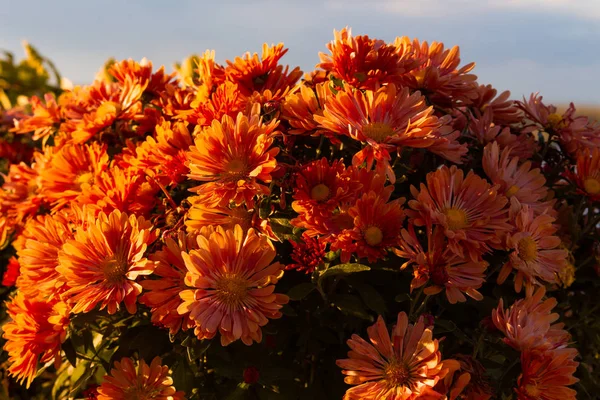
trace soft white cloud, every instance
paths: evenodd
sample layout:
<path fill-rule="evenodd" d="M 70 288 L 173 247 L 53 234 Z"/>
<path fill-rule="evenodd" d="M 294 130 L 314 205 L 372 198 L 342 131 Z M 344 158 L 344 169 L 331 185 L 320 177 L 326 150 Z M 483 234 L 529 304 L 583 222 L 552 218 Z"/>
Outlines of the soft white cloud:
<path fill-rule="evenodd" d="M 366 2 L 362 0 L 327 0 L 326 5 L 333 9 L 342 9 L 347 7 L 359 9 L 369 9 L 375 11 L 384 11 L 406 16 L 419 17 L 443 17 L 459 15 L 490 13 L 498 11 L 525 11 L 539 13 L 568 14 L 587 19 L 600 19 L 600 0 L 468 0 L 373 0 Z"/>

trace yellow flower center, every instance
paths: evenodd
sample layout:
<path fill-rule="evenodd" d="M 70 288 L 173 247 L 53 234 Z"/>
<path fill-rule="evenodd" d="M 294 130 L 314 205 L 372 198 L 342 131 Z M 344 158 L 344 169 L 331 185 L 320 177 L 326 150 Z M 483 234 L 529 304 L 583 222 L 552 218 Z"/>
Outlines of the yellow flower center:
<path fill-rule="evenodd" d="M 426 71 L 427 70 L 423 69 L 415 72 L 413 72 L 413 76 L 414 76 L 417 82 L 418 87 L 422 87 L 424 83 L 424 80 Z"/>
<path fill-rule="evenodd" d="M 233 159 L 228 163 L 227 167 L 227 171 L 231 174 L 235 175 L 239 175 L 246 171 L 246 163 L 243 161 L 239 159 Z"/>
<path fill-rule="evenodd" d="M 122 281 L 128 271 L 128 266 L 125 260 L 120 257 L 116 255 L 112 255 L 105 259 L 102 265 L 102 270 L 106 280 L 111 283 L 114 283 Z"/>
<path fill-rule="evenodd" d="M 459 230 L 465 228 L 468 224 L 468 218 L 466 213 L 464 210 L 455 208 L 451 207 L 453 208 L 448 208 L 444 211 L 449 229 L 454 231 Z"/>
<path fill-rule="evenodd" d="M 319 184 L 315 186 L 314 186 L 311 191 L 311 198 L 316 201 L 323 201 L 329 198 L 330 190 L 325 184 Z"/>
<path fill-rule="evenodd" d="M 92 172 L 86 172 L 80 174 L 76 177 L 75 182 L 80 189 L 83 184 L 89 184 L 89 185 L 93 184 L 94 180 L 94 176 Z"/>
<path fill-rule="evenodd" d="M 565 124 L 564 123 L 562 116 L 556 113 L 553 113 L 548 116 L 548 124 L 550 128 L 555 129 L 559 129 L 563 128 Z"/>
<path fill-rule="evenodd" d="M 410 378 L 410 372 L 404 363 L 396 360 L 392 360 L 386 367 L 384 371 L 384 375 L 389 387 L 400 387 L 405 386 L 408 382 Z"/>
<path fill-rule="evenodd" d="M 526 394 L 531 397 L 534 398 L 538 398 L 539 394 L 540 396 L 540 391 L 537 386 L 538 385 L 527 384 L 524 388 Z"/>
<path fill-rule="evenodd" d="M 242 277 L 235 275 L 226 276 L 217 281 L 215 285 L 217 299 L 221 302 L 232 307 L 240 305 L 246 298 L 248 290 L 248 281 Z"/>
<path fill-rule="evenodd" d="M 558 274 L 559 279 L 562 284 L 563 287 L 566 288 L 570 286 L 574 283 L 575 279 L 575 268 L 573 264 L 569 262 L 567 262 Z"/>
<path fill-rule="evenodd" d="M 377 142 L 383 142 L 386 138 L 395 134 L 394 130 L 387 124 L 379 122 L 373 122 L 363 127 L 363 134 L 367 137 L 372 139 Z"/>
<path fill-rule="evenodd" d="M 505 196 L 509 198 L 515 195 L 520 189 L 518 186 L 514 185 L 513 185 L 506 191 Z"/>
<path fill-rule="evenodd" d="M 376 246 L 380 244 L 382 242 L 383 238 L 383 234 L 380 228 L 379 228 L 375 226 L 369 226 L 364 232 L 364 238 L 368 245 L 372 246 Z"/>
<path fill-rule="evenodd" d="M 537 255 L 537 244 L 534 239 L 533 240 L 530 236 L 520 239 L 517 245 L 518 250 L 518 254 L 521 259 L 527 262 L 531 261 L 535 259 Z"/>
<path fill-rule="evenodd" d="M 591 178 L 584 179 L 583 185 L 586 192 L 593 195 L 600 193 L 600 182 L 598 179 L 589 177 Z"/>

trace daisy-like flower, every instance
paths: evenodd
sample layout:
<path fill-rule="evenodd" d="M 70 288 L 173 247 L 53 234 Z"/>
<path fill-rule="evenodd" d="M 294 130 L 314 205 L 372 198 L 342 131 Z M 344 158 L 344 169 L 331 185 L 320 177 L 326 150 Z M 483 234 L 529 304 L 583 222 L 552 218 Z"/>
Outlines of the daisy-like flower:
<path fill-rule="evenodd" d="M 190 317 L 196 323 L 195 334 L 200 339 L 212 338 L 219 332 L 224 346 L 241 339 L 247 345 L 263 340 L 261 327 L 267 324 L 269 319 L 281 318 L 280 308 L 289 301 L 287 296 L 274 293 L 276 283 L 282 277 L 284 266 L 278 263 L 271 263 L 275 256 L 275 250 L 269 239 L 264 236 L 259 237 L 252 228 L 246 234 L 239 225 L 232 230 L 208 227 L 201 230 L 198 236 L 198 249 L 181 254 L 188 271 L 185 278 L 186 285 L 195 289 L 186 290 L 179 293 L 183 302 L 177 309 L 180 314 L 190 313 Z"/>
<path fill-rule="evenodd" d="M 89 312 L 99 304 L 101 309 L 107 308 L 110 314 L 114 314 L 123 302 L 131 314 L 136 312 L 136 300 L 142 289 L 141 285 L 136 282 L 137 277 L 151 274 L 154 270 L 154 263 L 144 257 L 147 246 L 155 240 L 157 236 L 150 223 L 142 217 L 137 218 L 116 210 L 107 215 L 101 212 L 94 224 L 78 228 L 73 239 L 67 240 L 59 254 L 59 265 L 55 268 L 64 278 L 69 289 L 63 295 L 72 306 L 72 313 Z"/>
<path fill-rule="evenodd" d="M 527 291 L 526 298 L 518 300 L 508 309 L 504 309 L 503 299 L 501 299 L 497 308 L 492 311 L 492 320 L 497 329 L 505 335 L 504 342 L 519 351 L 531 351 L 536 350 L 541 352 L 566 347 L 570 339 L 570 335 L 563 329 L 563 324 L 553 324 L 560 316 L 552 311 L 557 304 L 556 298 L 549 298 L 542 301 L 546 291 L 544 287 L 540 287 L 534 292 L 532 288 Z"/>
<path fill-rule="evenodd" d="M 446 238 L 442 229 L 437 228 L 432 232 L 428 228 L 428 250 L 424 251 L 414 231 L 414 227 L 410 225 L 408 230 L 402 229 L 399 249 L 394 250 L 395 254 L 409 260 L 401 267 L 404 268 L 412 263 L 414 271 L 414 277 L 411 283 L 411 291 L 424 285 L 428 284 L 424 291 L 427 295 L 435 295 L 444 290 L 448 301 L 452 304 L 466 301 L 465 294 L 476 300 L 482 300 L 483 296 L 477 290 L 485 281 L 485 273 L 488 264 L 482 260 L 473 260 L 457 255 L 447 245 Z"/>
<path fill-rule="evenodd" d="M 318 53 L 321 61 L 316 67 L 332 73 L 336 77 L 359 89 L 373 89 L 380 85 L 396 81 L 400 75 L 409 71 L 417 66 L 419 62 L 412 57 L 412 53 L 404 47 L 400 49 L 393 44 L 386 44 L 383 40 L 372 39 L 365 35 L 353 37 L 349 28 L 345 28 L 338 32 L 334 30 L 334 40 L 327 45 L 332 55 Z"/>
<path fill-rule="evenodd" d="M 542 129 L 552 135 L 556 135 L 564 148 L 573 156 L 577 156 L 578 152 L 585 150 L 587 148 L 591 149 L 600 147 L 600 125 L 591 122 L 588 117 L 575 115 L 576 110 L 572 102 L 568 109 L 562 114 L 557 113 L 557 108 L 552 105 L 545 105 L 542 100 L 542 96 L 538 96 L 538 94 L 532 94 L 528 101 L 524 98 L 522 102 L 517 102 L 517 104 L 525 113 L 528 119 L 532 120 L 535 125 L 528 127 L 528 131 L 534 131 Z"/>
<path fill-rule="evenodd" d="M 527 205 L 521 206 L 515 199 L 511 200 L 510 218 L 514 223 L 515 230 L 507 234 L 506 241 L 506 248 L 512 251 L 509 257 L 509 261 L 502 267 L 497 280 L 500 285 L 504 282 L 512 270 L 516 270 L 515 283 L 515 291 L 520 292 L 523 286 L 540 285 L 539 280 L 550 283 L 557 283 L 557 275 L 566 264 L 567 251 L 559 248 L 561 241 L 559 237 L 554 235 L 559 228 L 554 224 L 555 218 L 547 214 L 536 215 L 534 211 Z"/>
<path fill-rule="evenodd" d="M 53 215 L 43 215 L 31 220 L 26 224 L 22 233 L 24 244 L 17 253 L 21 267 L 21 274 L 17 282 L 19 290 L 31 297 L 52 298 L 64 291 L 64 280 L 56 270 L 58 263 L 58 255 L 64 243 L 69 239 L 73 239 L 73 233 L 68 220 L 64 215 L 58 213 Z"/>
<path fill-rule="evenodd" d="M 312 273 L 324 260 L 325 255 L 326 243 L 322 240 L 318 238 L 314 238 L 303 234 L 301 242 L 289 241 L 293 248 L 292 252 L 290 256 L 294 263 L 286 265 L 285 269 L 288 270 L 294 269 L 298 271 L 302 271 L 308 274 Z"/>
<path fill-rule="evenodd" d="M 38 362 L 43 363 L 53 361 L 60 363 L 60 356 L 61 345 L 64 341 L 69 323 L 69 309 L 66 304 L 56 299 L 51 301 L 39 298 L 29 297 L 20 291 L 6 304 L 8 316 L 12 319 L 3 325 L 3 338 L 7 340 L 3 349 L 8 353 L 10 365 L 8 371 L 18 382 L 25 383 L 28 388 L 36 375 L 38 367 Z"/>
<path fill-rule="evenodd" d="M 42 192 L 54 206 L 58 209 L 79 197 L 84 190 L 89 190 L 99 175 L 108 168 L 108 162 L 107 146 L 94 143 L 90 145 L 79 145 L 67 144 L 50 157 L 49 163 L 40 172 Z"/>
<path fill-rule="evenodd" d="M 433 339 L 431 329 L 426 327 L 422 316 L 414 326 L 409 324 L 407 315 L 402 311 L 398 315 L 396 325 L 392 328 L 391 338 L 383 319 L 380 315 L 377 322 L 367 329 L 371 344 L 355 334 L 347 342 L 351 350 L 348 354 L 348 359 L 337 360 L 337 365 L 343 369 L 342 373 L 346 375 L 345 383 L 356 386 L 347 390 L 344 400 L 401 400 L 412 400 L 429 393 L 433 399 L 443 399 L 443 395 L 431 390 L 447 373 L 447 369 L 443 367 L 437 339 Z"/>
<path fill-rule="evenodd" d="M 464 173 L 455 166 L 449 167 L 443 166 L 436 171 L 426 174 L 427 186 L 421 184 L 420 190 L 411 185 L 411 192 L 415 200 L 410 200 L 408 204 L 411 209 L 406 211 L 413 223 L 418 226 L 424 226 L 429 224 L 440 225 L 448 238 L 448 246 L 453 252 L 462 257 L 466 254 L 474 261 L 478 260 L 482 254 L 490 250 L 490 246 L 500 246 L 503 236 L 511 227 L 507 222 L 506 208 L 507 198 L 497 193 L 497 187 L 491 187 L 489 183 L 471 171 L 464 178 Z"/>
<path fill-rule="evenodd" d="M 409 37 L 399 37 L 394 44 L 402 51 L 409 51 L 414 53 L 413 57 L 419 61 L 419 66 L 401 77 L 401 84 L 413 90 L 417 90 L 426 95 L 431 103 L 444 107 L 450 107 L 462 104 L 470 104 L 473 98 L 477 98 L 477 91 L 476 76 L 469 73 L 475 66 L 473 62 L 459 68 L 460 60 L 460 51 L 457 45 L 450 49 L 445 49 L 443 43 L 433 42 L 429 44 L 425 42 L 419 42 L 417 38 L 411 41 Z"/>
<path fill-rule="evenodd" d="M 2 278 L 1 284 L 6 287 L 10 287 L 14 286 L 20 274 L 20 264 L 17 258 L 13 256 L 9 260 Z M 0 238 L 0 246 L 2 242 Z"/>
<path fill-rule="evenodd" d="M 197 248 L 197 233 L 186 233 L 180 231 L 175 238 L 167 237 L 163 239 L 165 243 L 162 249 L 151 255 L 149 259 L 157 263 L 152 276 L 142 281 L 141 285 L 146 292 L 141 296 L 139 302 L 151 308 L 152 318 L 152 323 L 169 329 L 171 334 L 175 334 L 181 329 L 186 330 L 194 326 L 188 314 L 182 315 L 177 312 L 177 307 L 182 303 L 179 293 L 187 288 L 184 281 L 187 270 L 181 254 Z"/>
<path fill-rule="evenodd" d="M 577 354 L 577 350 L 570 348 L 565 348 L 543 353 L 526 351 L 521 354 L 521 362 L 522 372 L 517 381 L 518 387 L 514 389 L 520 399 L 533 400 L 576 400 L 577 391 L 567 387 L 580 381 L 573 376 L 579 364 L 574 359 Z"/>
<path fill-rule="evenodd" d="M 12 130 L 19 134 L 23 134 L 33 132 L 33 140 L 43 139 L 44 143 L 51 135 L 57 131 L 60 126 L 63 117 L 60 106 L 57 102 L 53 94 L 48 93 L 44 97 L 45 104 L 37 96 L 32 96 L 30 103 L 32 111 L 32 115 L 27 115 L 20 119 L 15 119 L 15 126 Z"/>
<path fill-rule="evenodd" d="M 540 172 L 539 168 L 532 168 L 531 160 L 526 161 L 519 165 L 519 158 L 511 155 L 511 148 L 505 148 L 501 151 L 497 141 L 487 145 L 484 149 L 482 164 L 484 170 L 489 179 L 494 185 L 498 185 L 498 192 L 509 198 L 515 197 L 522 205 L 527 205 L 538 214 L 552 210 L 552 203 L 542 202 L 548 195 L 548 188 L 545 186 L 546 180 Z"/>
<path fill-rule="evenodd" d="M 113 400 L 120 399 L 127 400 L 131 399 L 158 400 L 185 400 L 185 394 L 181 391 L 177 391 L 173 384 L 173 380 L 170 375 L 168 366 L 160 364 L 162 361 L 160 357 L 155 357 L 149 366 L 143 359 L 139 360 L 137 367 L 131 358 L 125 357 L 120 361 L 116 361 L 114 366 L 111 370 L 110 375 L 105 376 L 103 382 L 97 389 L 97 400 Z"/>
<path fill-rule="evenodd" d="M 493 395 L 493 391 L 489 382 L 485 375 L 485 368 L 476 360 L 470 356 L 458 354 L 452 359 L 443 361 L 444 367 L 448 367 L 448 373 L 445 377 L 434 389 L 438 392 L 448 394 L 448 400 L 453 400 L 457 399 L 466 400 L 489 400 Z"/>
<path fill-rule="evenodd" d="M 475 93 L 477 97 L 471 98 L 471 103 L 470 107 L 478 110 L 482 114 L 487 111 L 492 117 L 492 122 L 501 125 L 509 125 L 521 122 L 522 118 L 522 114 L 517 106 L 515 101 L 509 100 L 510 95 L 510 91 L 504 91 L 497 97 L 497 90 L 490 85 L 478 85 L 477 89 Z"/>
<path fill-rule="evenodd" d="M 207 204 L 202 197 L 195 196 L 186 199 L 192 204 L 186 215 L 185 224 L 189 231 L 196 231 L 206 226 L 220 226 L 228 230 L 233 229 L 236 225 L 240 225 L 245 232 L 252 227 L 258 232 L 266 235 L 271 238 L 275 238 L 268 220 L 260 218 L 256 209 L 248 209 L 246 205 L 232 206 L 221 206 L 210 203 Z"/>
<path fill-rule="evenodd" d="M 327 99 L 322 117 L 315 114 L 314 118 L 321 127 L 335 133 L 348 136 L 367 145 L 364 149 L 355 154 L 352 162 L 356 166 L 366 162 L 368 170 L 372 168 L 374 161 L 378 161 L 378 170 L 385 171 L 392 182 L 396 179 L 390 165 L 391 153 L 400 151 L 402 147 L 428 148 L 454 131 L 447 124 L 450 120 L 445 118 L 439 119 L 433 115 L 433 107 L 428 107 L 423 96 L 418 92 L 410 94 L 408 88 L 398 89 L 395 85 L 391 84 L 374 91 L 361 91 L 348 88 Z M 461 145 L 456 151 L 445 153 L 444 157 L 459 164 L 467 149 Z"/>
<path fill-rule="evenodd" d="M 228 205 L 230 201 L 240 204 L 245 201 L 249 207 L 253 207 L 253 197 L 258 194 L 269 194 L 269 189 L 263 183 L 271 182 L 271 172 L 278 166 L 275 157 L 280 149 L 272 146 L 276 120 L 266 125 L 261 122 L 260 113 L 260 105 L 255 104 L 248 118 L 240 112 L 235 120 L 228 116 L 224 116 L 221 121 L 214 120 L 212 125 L 197 135 L 194 144 L 187 153 L 190 172 L 189 178 L 195 180 L 209 182 L 194 189 L 199 194 L 216 204 Z"/>
<path fill-rule="evenodd" d="M 600 148 L 591 151 L 587 149 L 579 154 L 578 153 L 575 171 L 568 174 L 578 187 L 578 193 L 588 197 L 591 200 L 595 202 L 600 202 Z"/>
<path fill-rule="evenodd" d="M 333 139 L 331 134 L 328 134 L 329 131 L 319 128 L 319 124 L 314 118 L 315 115 L 322 116 L 324 105 L 328 98 L 332 93 L 329 87 L 329 82 L 316 84 L 313 88 L 303 84 L 297 86 L 297 89 L 288 93 L 282 104 L 282 119 L 288 121 L 292 128 L 285 133 L 295 135 L 311 134 L 314 135 L 325 134 Z"/>
<path fill-rule="evenodd" d="M 341 262 L 349 262 L 352 252 L 359 258 L 367 258 L 371 263 L 386 256 L 388 250 L 396 246 L 400 236 L 400 232 L 405 215 L 402 206 L 404 198 L 388 201 L 388 197 L 381 197 L 379 193 L 370 191 L 357 200 L 355 205 L 348 210 L 348 216 L 353 220 L 353 227 L 347 230 L 335 241 L 331 243 L 331 251 L 341 250 Z"/>

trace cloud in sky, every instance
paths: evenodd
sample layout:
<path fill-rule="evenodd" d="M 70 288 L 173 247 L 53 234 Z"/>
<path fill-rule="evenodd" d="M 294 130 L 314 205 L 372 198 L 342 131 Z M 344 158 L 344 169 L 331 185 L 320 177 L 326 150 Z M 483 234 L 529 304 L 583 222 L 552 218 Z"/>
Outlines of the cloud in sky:
<path fill-rule="evenodd" d="M 463 62 L 477 62 L 475 72 L 483 83 L 491 83 L 501 90 L 510 89 L 517 98 L 539 89 L 548 101 L 563 102 L 600 103 L 600 82 L 597 78 L 600 55 L 596 50 L 600 44 L 600 0 L 325 0 L 284 1 L 278 0 L 200 2 L 195 0 L 184 0 L 168 3 L 158 0 L 83 2 L 75 0 L 33 1 L 28 2 L 10 1 L 0 9 L 0 48 L 22 55 L 20 40 L 27 39 L 52 59 L 64 75 L 76 83 L 89 83 L 107 58 L 149 58 L 156 66 L 164 64 L 167 69 L 190 54 L 215 48 L 218 61 L 223 62 L 247 51 L 260 51 L 262 44 L 283 42 L 291 49 L 282 61 L 309 71 L 318 61 L 318 54 L 332 38 L 332 30 L 350 26 L 355 34 L 365 34 L 386 40 L 404 35 L 430 41 L 443 41 L 447 46 L 460 45 Z"/>

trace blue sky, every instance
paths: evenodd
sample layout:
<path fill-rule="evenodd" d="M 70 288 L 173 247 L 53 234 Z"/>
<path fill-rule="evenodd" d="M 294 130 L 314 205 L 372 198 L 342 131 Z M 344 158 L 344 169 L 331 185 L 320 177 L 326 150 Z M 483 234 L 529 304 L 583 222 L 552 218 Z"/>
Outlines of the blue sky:
<path fill-rule="evenodd" d="M 294 66 L 299 65 L 305 71 L 313 68 L 318 61 L 318 54 L 333 37 L 333 29 L 351 26 L 353 34 L 364 34 L 390 41 L 397 36 L 408 36 L 430 41 L 441 41 L 448 46 L 460 45 L 463 64 L 474 60 L 477 65 L 474 71 L 481 83 L 491 83 L 500 90 L 510 89 L 515 99 L 538 90 L 548 102 L 561 103 L 573 101 L 577 104 L 600 104 L 600 0 L 309 0 L 299 1 L 283 0 L 157 1 L 153 0 L 95 1 L 60 0 L 48 1 L 1 0 L 0 7 L 0 49 L 9 50 L 22 58 L 21 40 L 26 39 L 53 60 L 65 77 L 78 84 L 89 83 L 107 58 L 148 58 L 155 66 L 164 65 L 170 70 L 173 63 L 193 53 L 201 53 L 207 49 L 215 49 L 217 60 L 223 62 L 247 51 L 260 52 L 262 44 L 283 42 L 291 49 L 282 61 Z"/>

